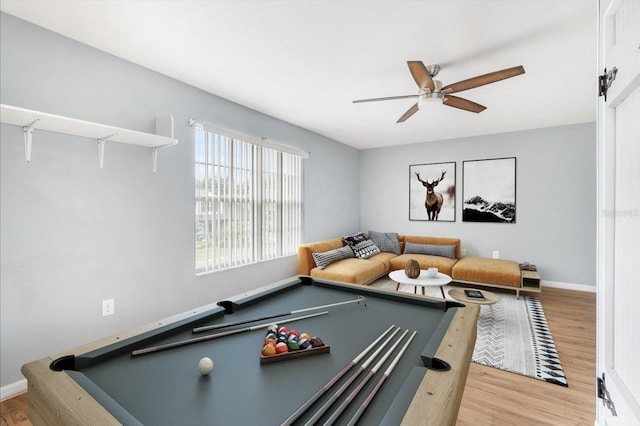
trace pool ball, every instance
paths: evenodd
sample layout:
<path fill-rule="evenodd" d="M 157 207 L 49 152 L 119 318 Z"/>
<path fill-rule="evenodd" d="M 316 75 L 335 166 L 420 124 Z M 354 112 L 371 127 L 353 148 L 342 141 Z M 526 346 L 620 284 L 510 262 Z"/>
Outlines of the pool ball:
<path fill-rule="evenodd" d="M 213 370 L 214 364 L 211 358 L 207 357 L 202 357 L 199 362 L 198 365 L 199 370 L 202 375 L 207 375 Z"/>
<path fill-rule="evenodd" d="M 277 334 L 272 332 L 270 332 L 266 334 L 265 340 L 268 339 L 277 339 Z"/>
<path fill-rule="evenodd" d="M 288 352 L 288 347 L 287 343 L 283 342 L 279 342 L 276 346 L 276 353 L 281 354 L 279 353 L 284 353 Z"/>
<path fill-rule="evenodd" d="M 278 329 L 278 333 L 287 334 L 289 333 L 289 329 L 288 328 L 283 326 Z"/>
<path fill-rule="evenodd" d="M 318 337 L 314 337 L 310 340 L 312 347 L 315 347 L 313 348 L 324 346 L 324 342 Z"/>
<path fill-rule="evenodd" d="M 297 339 L 293 340 L 291 340 L 288 342 L 288 346 L 289 350 L 294 351 L 296 351 L 300 349 Z"/>
<path fill-rule="evenodd" d="M 310 347 L 311 347 L 311 343 L 308 339 L 304 338 L 301 338 L 298 342 L 299 348 L 302 349 L 306 349 Z"/>
<path fill-rule="evenodd" d="M 275 344 L 268 343 L 267 345 L 266 343 L 262 350 L 262 355 L 266 356 L 270 356 L 275 354 L 277 353 Z"/>
<path fill-rule="evenodd" d="M 308 340 L 311 340 L 311 336 L 307 333 L 301 333 L 299 337 L 300 339 L 304 338 Z"/>

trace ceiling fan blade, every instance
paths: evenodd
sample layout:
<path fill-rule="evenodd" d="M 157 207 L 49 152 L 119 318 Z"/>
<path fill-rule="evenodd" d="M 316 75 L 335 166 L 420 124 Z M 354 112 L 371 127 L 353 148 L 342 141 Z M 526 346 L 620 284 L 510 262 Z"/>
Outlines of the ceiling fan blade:
<path fill-rule="evenodd" d="M 477 113 L 481 112 L 487 108 L 472 101 L 458 97 L 446 94 L 443 100 L 443 104 L 449 106 Z"/>
<path fill-rule="evenodd" d="M 411 107 L 398 119 L 396 123 L 404 122 L 406 120 L 414 114 L 419 110 L 418 104 L 416 103 Z"/>
<path fill-rule="evenodd" d="M 459 92 L 484 85 L 492 83 L 519 75 L 525 73 L 523 66 L 518 66 L 510 68 L 486 74 L 465 80 L 445 86 L 441 90 L 445 93 L 454 93 Z"/>
<path fill-rule="evenodd" d="M 395 100 L 400 99 L 413 98 L 417 97 L 416 93 L 411 95 L 403 95 L 388 97 L 373 98 L 367 99 L 355 100 L 351 102 L 356 103 L 373 102 L 378 101 Z"/>
<path fill-rule="evenodd" d="M 414 79 L 418 85 L 421 89 L 428 89 L 432 91 L 436 88 L 435 87 L 432 77 L 425 66 L 422 61 L 408 61 L 407 63 L 411 73 Z"/>

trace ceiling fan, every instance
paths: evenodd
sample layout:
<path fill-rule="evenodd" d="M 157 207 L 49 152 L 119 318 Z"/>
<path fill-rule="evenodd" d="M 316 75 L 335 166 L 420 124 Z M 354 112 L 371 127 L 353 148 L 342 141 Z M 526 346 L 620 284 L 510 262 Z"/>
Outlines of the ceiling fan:
<path fill-rule="evenodd" d="M 398 119 L 397 123 L 403 122 L 417 112 L 424 103 L 432 101 L 440 101 L 445 105 L 477 113 L 483 111 L 486 107 L 466 99 L 451 95 L 452 94 L 509 78 L 525 73 L 523 66 L 518 66 L 478 76 L 442 87 L 441 81 L 434 79 L 440 70 L 440 65 L 433 65 L 425 66 L 422 61 L 408 61 L 407 63 L 410 71 L 419 88 L 418 94 L 356 100 L 352 103 L 357 103 L 392 100 L 411 98 L 416 98 L 416 103 L 412 106 Z"/>

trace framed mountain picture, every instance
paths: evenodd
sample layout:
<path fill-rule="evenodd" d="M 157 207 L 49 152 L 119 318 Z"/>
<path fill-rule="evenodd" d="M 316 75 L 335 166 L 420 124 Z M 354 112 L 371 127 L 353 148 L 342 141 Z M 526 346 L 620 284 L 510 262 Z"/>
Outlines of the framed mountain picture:
<path fill-rule="evenodd" d="M 463 211 L 462 218 L 463 222 L 481 222 L 516 223 L 516 157 L 494 159 L 463 161 Z"/>

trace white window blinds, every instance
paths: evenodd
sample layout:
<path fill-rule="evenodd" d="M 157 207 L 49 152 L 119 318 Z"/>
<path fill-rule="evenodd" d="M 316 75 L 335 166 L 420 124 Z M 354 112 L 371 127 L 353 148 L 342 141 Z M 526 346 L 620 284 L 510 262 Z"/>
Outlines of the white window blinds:
<path fill-rule="evenodd" d="M 295 254 L 302 239 L 303 187 L 303 161 L 308 155 L 301 151 L 219 129 L 209 125 L 196 125 L 195 138 L 195 273 L 205 273 Z"/>

